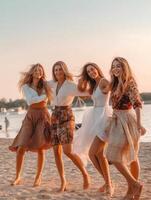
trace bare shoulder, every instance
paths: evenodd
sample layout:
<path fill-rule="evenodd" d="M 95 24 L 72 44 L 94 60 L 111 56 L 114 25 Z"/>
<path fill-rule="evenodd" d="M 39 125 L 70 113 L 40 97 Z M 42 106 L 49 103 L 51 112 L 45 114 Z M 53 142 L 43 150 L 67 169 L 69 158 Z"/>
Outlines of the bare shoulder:
<path fill-rule="evenodd" d="M 105 78 L 102 78 L 99 84 L 100 87 L 104 87 L 109 86 L 110 82 Z"/>
<path fill-rule="evenodd" d="M 103 93 L 108 93 L 109 91 L 110 86 L 110 82 L 105 78 L 102 78 L 99 84 L 99 88 L 101 89 Z"/>

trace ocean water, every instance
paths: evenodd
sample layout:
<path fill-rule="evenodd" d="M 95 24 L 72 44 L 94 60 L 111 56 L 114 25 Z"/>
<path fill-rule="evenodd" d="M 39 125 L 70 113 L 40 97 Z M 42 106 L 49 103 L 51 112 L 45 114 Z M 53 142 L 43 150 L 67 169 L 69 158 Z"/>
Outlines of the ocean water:
<path fill-rule="evenodd" d="M 20 113 L 11 112 L 13 113 L 0 114 L 0 124 L 2 127 L 2 129 L 0 131 L 0 138 L 14 138 L 17 134 L 21 126 L 22 121 L 24 118 L 26 113 Z M 145 105 L 143 106 L 142 115 L 142 123 L 147 130 L 147 133 L 143 136 L 141 137 L 141 141 L 146 142 L 151 142 L 151 104 L 147 105 Z M 74 113 L 75 115 L 76 123 L 80 123 L 82 120 L 82 119 L 84 112 L 84 108 L 83 110 L 78 108 L 73 108 Z M 5 116 L 7 117 L 10 123 L 7 134 L 5 131 L 5 124 L 4 122 Z"/>

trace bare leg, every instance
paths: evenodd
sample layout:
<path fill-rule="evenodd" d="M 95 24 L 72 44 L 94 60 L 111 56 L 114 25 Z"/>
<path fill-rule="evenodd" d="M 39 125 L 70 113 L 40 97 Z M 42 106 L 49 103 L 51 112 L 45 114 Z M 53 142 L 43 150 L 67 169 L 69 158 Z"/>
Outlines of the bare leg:
<path fill-rule="evenodd" d="M 138 158 L 137 159 L 137 160 L 132 162 L 130 165 L 130 169 L 131 173 L 136 180 L 138 180 L 140 172 L 140 166 Z"/>
<path fill-rule="evenodd" d="M 119 163 L 114 162 L 113 164 L 115 165 L 115 166 L 125 178 L 127 181 L 128 185 L 132 192 L 130 193 L 132 194 L 127 194 L 126 197 L 127 195 L 130 199 L 130 197 L 132 198 L 136 196 L 135 200 L 136 199 L 139 199 L 141 193 L 142 187 L 142 186 L 133 176 L 127 167 L 128 166 L 123 165 L 125 164 Z"/>
<path fill-rule="evenodd" d="M 33 187 L 34 186 L 35 187 L 40 185 L 41 183 L 41 178 L 42 172 L 44 165 L 45 157 L 45 153 L 43 149 L 39 149 L 41 150 L 38 150 L 38 154 L 37 169 L 37 173 L 35 179 Z"/>
<path fill-rule="evenodd" d="M 64 170 L 64 164 L 62 158 L 62 146 L 60 145 L 55 146 L 53 147 L 55 158 L 56 165 L 60 176 L 61 182 L 60 192 L 64 191 L 65 189 L 66 191 L 66 180 Z"/>
<path fill-rule="evenodd" d="M 113 187 L 112 187 L 110 175 L 108 162 L 106 158 L 104 156 L 104 151 L 105 145 L 106 143 L 98 138 L 99 137 L 95 137 L 95 138 L 92 144 L 89 152 L 90 158 L 94 164 L 94 165 L 99 172 L 101 171 L 101 175 L 102 174 L 105 181 L 105 185 L 102 185 L 104 186 L 100 188 L 101 193 L 102 191 L 103 193 L 105 189 L 106 189 L 108 193 L 112 196 L 113 194 Z"/>
<path fill-rule="evenodd" d="M 137 180 L 138 180 L 140 172 L 140 167 L 138 157 L 137 160 L 132 162 L 130 165 L 130 170 L 133 177 Z M 128 188 L 127 195 L 131 194 L 132 193 L 131 188 L 129 185 Z"/>
<path fill-rule="evenodd" d="M 97 143 L 99 142 L 95 142 L 96 140 L 96 138 L 95 138 L 90 148 L 89 153 L 89 157 L 93 164 L 100 174 L 104 177 L 104 175 L 102 171 L 102 169 L 98 160 L 98 158 L 96 154 L 97 154 L 98 150 L 98 149 L 100 146 L 101 145 Z"/>
<path fill-rule="evenodd" d="M 83 189 L 88 189 L 89 185 L 89 176 L 85 168 L 83 163 L 78 155 L 74 154 L 72 151 L 72 145 L 70 144 L 67 144 L 63 145 L 63 150 L 66 156 L 70 158 L 73 162 L 79 169 L 81 172 L 83 176 L 84 181 L 83 185 Z"/>
<path fill-rule="evenodd" d="M 13 181 L 11 185 L 18 185 L 20 182 L 20 177 L 22 172 L 22 168 L 24 159 L 25 149 L 22 147 L 18 147 L 16 155 L 16 177 L 14 181 Z"/>

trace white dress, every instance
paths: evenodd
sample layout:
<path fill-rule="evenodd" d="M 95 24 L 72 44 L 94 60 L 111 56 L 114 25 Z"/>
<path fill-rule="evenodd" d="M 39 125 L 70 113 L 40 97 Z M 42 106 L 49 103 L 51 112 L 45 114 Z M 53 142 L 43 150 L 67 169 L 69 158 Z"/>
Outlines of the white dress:
<path fill-rule="evenodd" d="M 103 94 L 99 87 L 99 85 L 94 92 L 93 91 L 92 97 L 94 105 L 93 107 L 87 109 L 84 114 L 82 122 L 82 127 L 79 129 L 77 131 L 74 135 L 73 146 L 73 152 L 79 155 L 84 163 L 86 165 L 89 158 L 88 155 L 90 147 L 93 141 L 96 136 L 101 139 L 101 140 L 106 142 L 108 140 L 108 136 L 106 132 L 105 134 L 105 128 L 107 125 L 107 121 L 112 114 L 112 110 L 110 106 L 109 108 L 109 94 Z"/>

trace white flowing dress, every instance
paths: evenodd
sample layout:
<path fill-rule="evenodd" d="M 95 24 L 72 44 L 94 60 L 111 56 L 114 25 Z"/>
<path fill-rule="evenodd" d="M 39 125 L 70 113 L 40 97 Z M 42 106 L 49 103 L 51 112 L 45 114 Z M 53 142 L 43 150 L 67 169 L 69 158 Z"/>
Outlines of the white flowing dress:
<path fill-rule="evenodd" d="M 102 93 L 102 92 L 98 86 L 94 92 L 93 91 L 92 97 L 94 105 L 93 107 L 87 109 L 84 114 L 82 122 L 82 127 L 78 129 L 74 135 L 73 146 L 73 152 L 79 155 L 81 158 L 84 164 L 86 165 L 89 159 L 88 155 L 90 147 L 93 141 L 96 136 L 101 140 L 107 143 L 108 137 L 107 133 L 105 133 L 105 128 L 106 128 L 109 117 L 112 115 L 112 110 L 110 106 L 109 105 L 109 93 L 107 94 Z"/>

